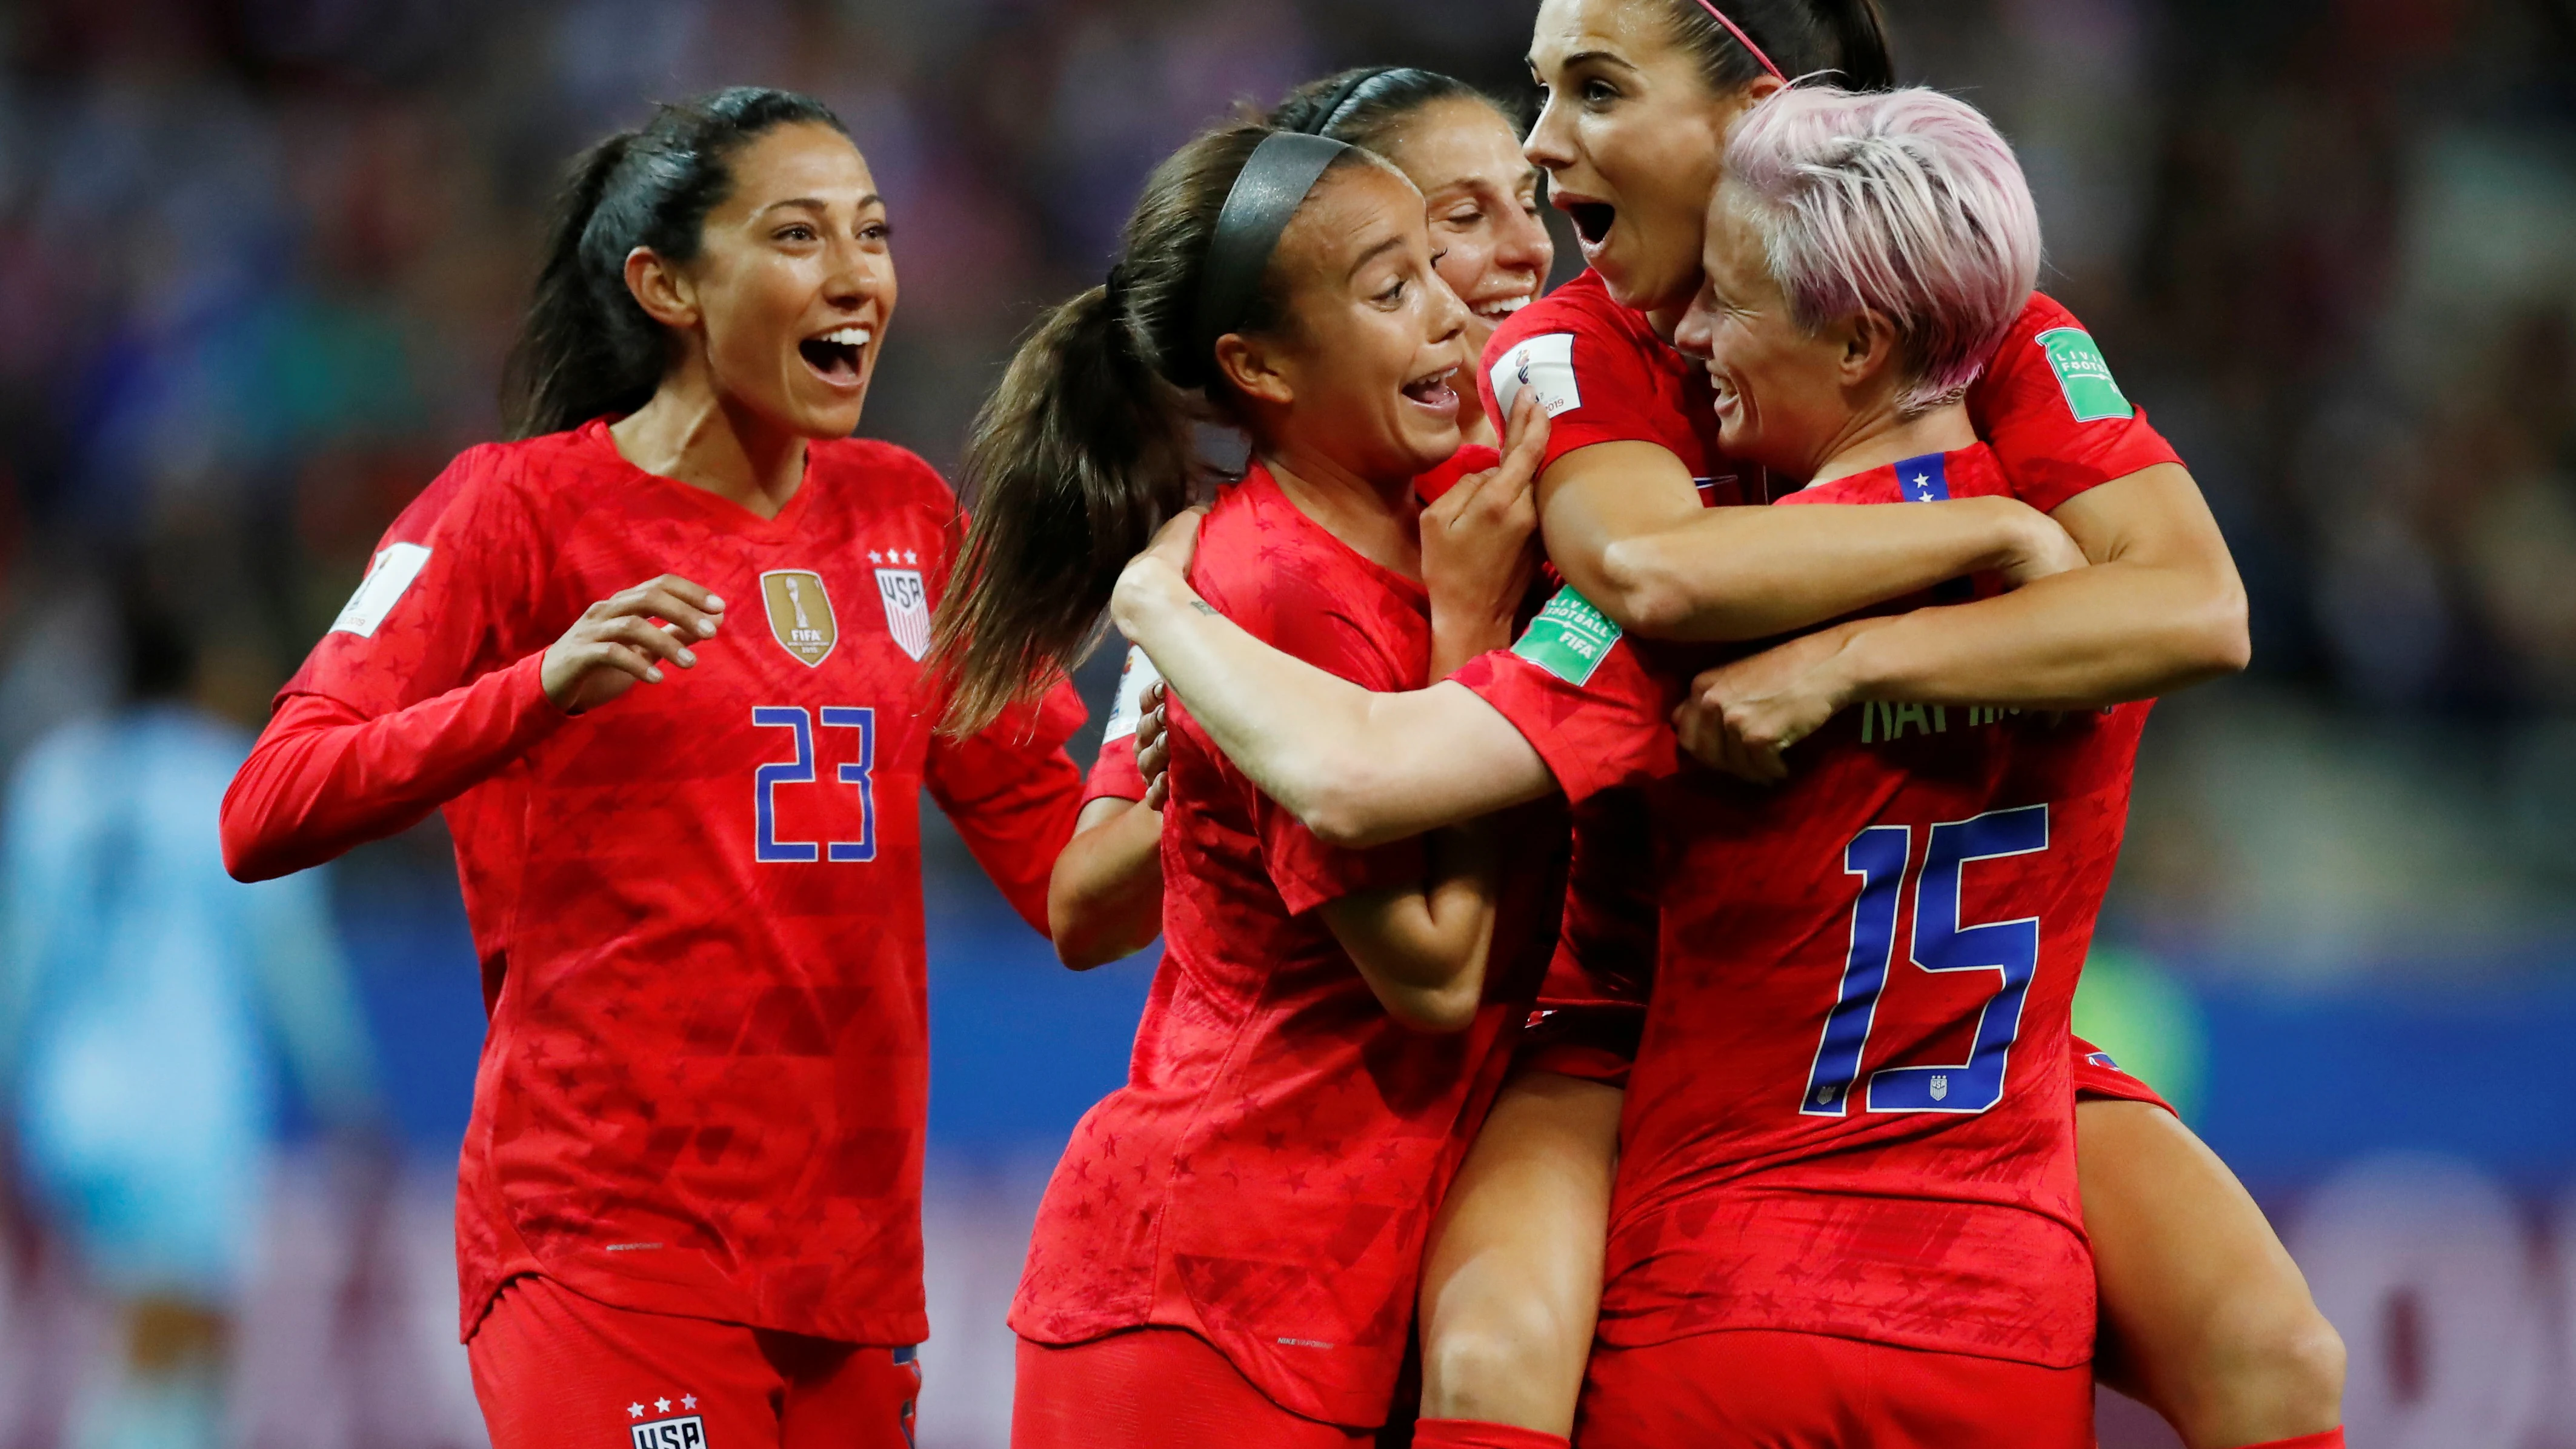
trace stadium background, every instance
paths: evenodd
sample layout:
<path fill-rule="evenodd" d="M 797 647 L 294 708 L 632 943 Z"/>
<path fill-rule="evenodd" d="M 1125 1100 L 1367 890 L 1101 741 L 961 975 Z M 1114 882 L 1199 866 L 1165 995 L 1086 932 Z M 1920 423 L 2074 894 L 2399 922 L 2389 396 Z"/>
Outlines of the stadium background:
<path fill-rule="evenodd" d="M 2255 602 L 2253 673 L 2166 705 L 2151 729 L 2130 842 L 2084 1005 L 2086 1026 L 2169 1092 L 2263 1198 L 2351 1346 L 2353 1443 L 2471 1449 L 2576 1445 L 2576 615 L 2576 9 L 2565 0 L 1889 0 L 1903 70 L 1988 108 L 2019 145 L 2047 222 L 2053 289 L 2093 326 L 2126 387 L 2186 453 L 2228 530 Z M 205 703 L 249 725 L 351 588 L 380 529 L 453 452 L 494 432 L 494 380 L 532 261 L 536 210 L 559 162 L 654 99 L 747 80 L 809 89 L 849 120 L 892 203 L 903 298 L 865 428 L 950 463 L 971 410 L 1035 305 L 1095 279 L 1143 170 L 1221 107 L 1350 62 L 1419 62 L 1519 96 L 1531 0 L 571 0 L 9 0 L 0 17 L 0 761 L 113 695 L 115 581 L 136 562 L 187 611 L 206 655 Z M 454 1336 L 448 1197 L 482 1017 L 445 842 L 434 823 L 347 860 L 332 887 L 398 1150 L 358 1152 L 288 1118 L 240 1341 L 235 1414 L 259 1445 L 463 1446 L 482 1442 Z M 999 1446 L 1008 1418 L 1006 1304 L 1036 1193 L 1073 1118 L 1119 1078 L 1150 964 L 1064 974 L 942 836 L 930 851 L 934 1036 L 932 1302 L 924 1446 Z M 45 1446 L 107 1339 L 102 1307 L 58 1234 L 14 1208 L 0 1265 L 0 1446 Z M 2162 1442 L 2115 1405 L 2107 1445 Z"/>

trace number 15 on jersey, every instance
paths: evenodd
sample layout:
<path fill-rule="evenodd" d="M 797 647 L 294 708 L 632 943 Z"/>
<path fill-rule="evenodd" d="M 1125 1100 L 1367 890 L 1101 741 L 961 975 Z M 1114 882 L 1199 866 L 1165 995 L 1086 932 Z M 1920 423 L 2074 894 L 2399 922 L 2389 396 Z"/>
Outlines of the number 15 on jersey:
<path fill-rule="evenodd" d="M 2048 806 L 2040 804 L 1931 825 L 1920 872 L 1915 876 L 1911 960 L 1925 972 L 1994 971 L 1999 982 L 1979 1013 L 1969 1060 L 1956 1065 L 1885 1068 L 1868 1075 L 1865 1111 L 1983 1113 L 2002 1101 L 2009 1052 L 2020 1027 L 2023 1003 L 2037 965 L 2040 933 L 2036 916 L 1972 926 L 1960 923 L 1961 876 L 1968 863 L 2041 852 L 2048 848 Z M 1845 870 L 1862 881 L 1853 914 L 1849 955 L 1800 1106 L 1801 1115 L 1843 1117 L 1858 1079 L 1877 1007 L 1888 984 L 1914 827 L 1885 824 L 1864 830 L 1847 845 Z"/>

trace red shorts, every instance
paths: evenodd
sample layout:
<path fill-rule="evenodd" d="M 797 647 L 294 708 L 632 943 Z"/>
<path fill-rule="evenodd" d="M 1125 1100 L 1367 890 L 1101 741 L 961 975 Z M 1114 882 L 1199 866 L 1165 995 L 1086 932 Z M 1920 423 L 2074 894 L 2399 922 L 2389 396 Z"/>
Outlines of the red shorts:
<path fill-rule="evenodd" d="M 707 1320 L 617 1308 L 582 1297 L 544 1277 L 522 1276 L 505 1284 L 467 1344 L 474 1386 L 495 1449 L 552 1449 L 565 1444 L 624 1445 L 639 1449 L 790 1449 L 826 1445 L 865 1449 L 909 1449 L 920 1376 L 911 1348 L 867 1347 Z"/>
<path fill-rule="evenodd" d="M 2143 1102 L 2172 1114 L 2174 1109 L 2155 1089 L 2118 1066 L 2110 1054 L 2079 1037 L 2072 1037 L 2074 1086 L 2078 1103 L 2089 1097 Z"/>
<path fill-rule="evenodd" d="M 1192 1332 L 1177 1328 L 1145 1327 L 1066 1347 L 1020 1339 L 1017 1349 L 1011 1442 L 1014 1449 L 1155 1449 L 1183 1445 L 1225 1446 L 1229 1449 L 1367 1449 L 1375 1443 L 1375 1431 L 1350 1429 L 1302 1417 L 1283 1409 L 1243 1376 L 1223 1354 Z"/>
<path fill-rule="evenodd" d="M 1730 1329 L 1635 1349 L 1595 1345 L 1589 1363 L 1573 1440 L 1586 1449 L 1729 1449 L 2092 1449 L 2094 1386 L 2089 1366 L 2053 1369 L 2002 1360 L 1896 1347 L 1816 1334 Z"/>

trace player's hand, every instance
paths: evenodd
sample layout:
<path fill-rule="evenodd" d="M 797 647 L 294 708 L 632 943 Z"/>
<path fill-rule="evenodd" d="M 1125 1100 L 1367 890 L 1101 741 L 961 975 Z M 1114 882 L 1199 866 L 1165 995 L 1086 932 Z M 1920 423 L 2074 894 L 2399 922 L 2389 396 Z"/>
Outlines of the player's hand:
<path fill-rule="evenodd" d="M 692 669 L 698 659 L 689 644 L 715 637 L 724 617 L 725 601 L 700 585 L 675 575 L 667 574 L 594 603 L 546 652 L 541 670 L 541 686 L 550 700 L 568 713 L 579 714 L 614 699 L 639 682 L 658 683 L 665 679 L 664 663 Z"/>
<path fill-rule="evenodd" d="M 1814 633 L 1701 673 L 1672 718 L 1683 748 L 1711 767 L 1756 783 L 1776 783 L 1788 777 L 1784 752 L 1821 727 L 1852 699 L 1852 688 L 1838 665 L 1853 626 L 1843 626 Z"/>
<path fill-rule="evenodd" d="M 1134 744 L 1138 768 L 1146 783 L 1145 806 L 1159 812 L 1168 799 L 1169 736 L 1166 727 L 1166 691 L 1162 681 L 1158 680 L 1146 687 L 1140 697 L 1140 709 Z"/>
<path fill-rule="evenodd" d="M 2090 560 L 2069 533 L 2050 516 L 2027 508 L 2013 555 L 2000 570 L 2008 586 L 2016 589 L 2042 578 L 2088 566 Z"/>
<path fill-rule="evenodd" d="M 1423 576 L 1436 624 L 1451 623 L 1498 636 L 1494 643 L 1508 642 L 1511 626 L 1539 560 L 1534 484 L 1547 439 L 1549 420 L 1533 389 L 1523 388 L 1510 414 L 1504 456 L 1497 467 L 1464 477 L 1422 512 L 1420 522 Z"/>

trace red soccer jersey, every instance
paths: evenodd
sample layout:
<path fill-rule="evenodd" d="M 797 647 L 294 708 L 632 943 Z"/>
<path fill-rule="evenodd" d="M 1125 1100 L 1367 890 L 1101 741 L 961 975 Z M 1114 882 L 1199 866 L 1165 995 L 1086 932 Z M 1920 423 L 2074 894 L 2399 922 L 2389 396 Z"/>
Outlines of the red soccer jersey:
<path fill-rule="evenodd" d="M 1283 1408 L 1335 1423 L 1368 1427 L 1384 1420 L 1406 1346 L 1426 1228 L 1504 1070 L 1512 1029 L 1525 1011 L 1553 931 L 1552 883 L 1515 878 L 1495 932 L 1498 944 L 1483 1009 L 1466 1032 L 1430 1036 L 1406 1029 L 1387 1014 L 1315 908 L 1353 893 L 1422 883 L 1425 851 L 1417 840 L 1357 852 L 1324 845 L 1234 769 L 1182 708 L 1172 709 L 1171 801 L 1164 810 L 1165 950 L 1137 1036 L 1128 1083 L 1093 1108 L 1078 1127 L 1044 1199 L 1010 1325 L 1035 1342 L 1070 1345 L 1144 1323 L 1182 1327 L 1203 1335 Z M 1428 599 L 1420 585 L 1365 558 L 1299 511 L 1263 468 L 1222 495 L 1202 527 L 1190 579 L 1206 601 L 1271 645 L 1375 691 L 1422 688 L 1429 662 Z"/>
<path fill-rule="evenodd" d="M 1542 467 L 1595 443 L 1642 441 L 1664 447 L 1692 472 L 1706 504 L 1758 503 L 1789 488 L 1757 467 L 1726 458 L 1705 369 L 1657 336 L 1642 315 L 1618 306 L 1597 274 L 1588 271 L 1511 317 L 1489 339 L 1479 383 L 1490 416 L 1502 417 L 1521 386 L 1535 386 L 1552 422 Z M 2046 512 L 2092 486 L 2179 457 L 2119 391 L 2090 336 L 2062 305 L 2035 292 L 1967 396 L 1971 419 L 2023 500 Z M 1607 798 L 1578 806 L 1564 939 L 1541 1002 L 1566 1014 L 1553 1029 L 1599 1043 L 1623 1040 L 1630 1026 L 1611 1002 L 1638 1000 L 1652 966 L 1634 944 L 1652 931 L 1652 905 L 1639 898 L 1638 846 L 1617 836 L 1638 809 Z M 2082 1062 L 2076 1062 L 2078 1081 L 2106 1095 L 2124 1095 L 2119 1076 Z M 1594 1064 L 1588 1073 L 1614 1080 L 1616 1073 Z M 1561 1058 L 1536 1064 L 1574 1070 Z"/>
<path fill-rule="evenodd" d="M 1600 442 L 1645 441 L 1664 447 L 1690 469 L 1710 503 L 1757 502 L 1786 486 L 1765 483 L 1760 468 L 1724 457 L 1705 369 L 1656 336 L 1643 316 L 1616 305 L 1597 274 L 1588 271 L 1504 321 L 1489 340 L 1479 384 L 1490 416 L 1505 417 L 1521 386 L 1535 386 L 1552 422 L 1544 464 Z M 2073 315 L 2053 299 L 2035 292 L 1967 395 L 1971 420 L 2023 500 L 2046 512 L 2089 487 L 2179 457 L 2120 392 L 2092 339 Z"/>
<path fill-rule="evenodd" d="M 875 1344 L 911 1344 L 925 1336 L 919 1219 L 928 1078 L 917 798 L 926 785 L 1024 916 L 1042 924 L 1047 876 L 1076 812 L 1080 779 L 1060 746 L 1082 715 L 1069 689 L 963 743 L 933 735 L 940 700 L 922 672 L 930 608 L 946 580 L 957 517 L 951 494 L 927 464 L 899 448 L 862 440 L 814 442 L 802 487 L 774 520 L 632 466 L 598 421 L 578 431 L 466 452 L 391 527 L 360 593 L 282 693 L 280 715 L 227 805 L 227 842 L 280 868 L 407 822 L 400 815 L 322 829 L 282 799 L 295 719 L 324 718 L 340 740 L 411 728 L 423 753 L 448 747 L 440 713 L 478 700 L 523 733 L 477 777 L 437 787 L 453 834 L 492 1014 L 460 1173 L 459 1258 L 467 1333 L 507 1277 L 534 1270 L 605 1303 Z M 699 664 L 568 720 L 537 689 L 538 659 L 589 604 L 667 571 L 696 580 L 728 601 L 724 633 L 696 646 Z M 331 810 L 395 797 L 418 760 L 350 745 L 320 799 Z"/>
<path fill-rule="evenodd" d="M 1512 720 L 1578 803 L 1605 789 L 1645 785 L 1652 812 L 1662 919 L 1655 984 L 1627 1100 L 1600 1324 L 1604 1341 L 1631 1347 L 1724 1328 L 1785 1329 L 2068 1367 L 2091 1357 L 2095 1280 L 2077 1205 L 2068 1010 L 2124 826 L 2134 749 L 2147 706 L 2068 714 L 1873 704 L 1845 712 L 1801 746 L 1791 781 L 1768 789 L 1681 765 L 1667 716 L 1707 651 L 1637 647 L 1569 590 L 1511 651 L 1484 656 L 1455 676 Z M 1799 501 L 1861 503 L 2010 491 L 1983 445 L 1809 488 Z"/>

